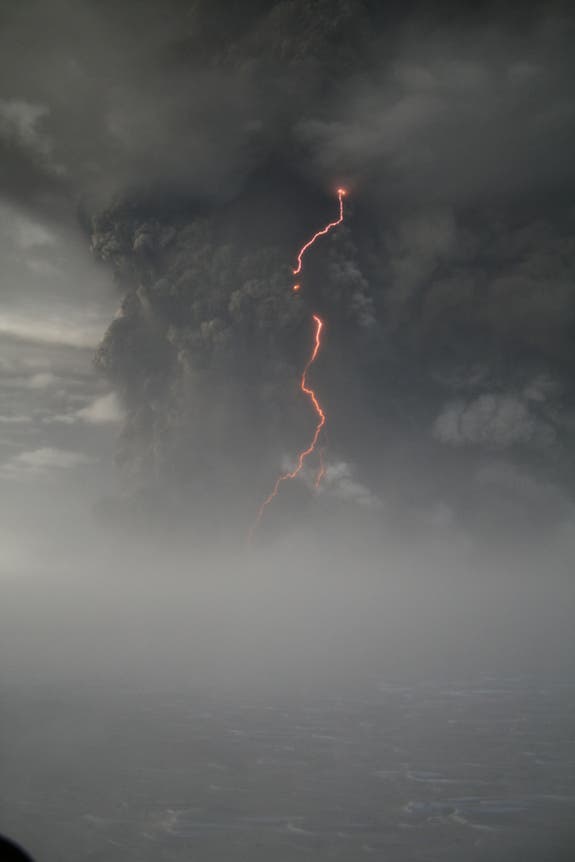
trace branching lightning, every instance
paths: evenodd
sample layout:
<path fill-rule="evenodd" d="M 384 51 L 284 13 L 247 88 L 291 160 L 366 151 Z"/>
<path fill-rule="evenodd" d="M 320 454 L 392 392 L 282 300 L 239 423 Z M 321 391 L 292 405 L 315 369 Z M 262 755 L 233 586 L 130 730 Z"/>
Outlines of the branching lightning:
<path fill-rule="evenodd" d="M 315 451 L 323 428 L 326 422 L 326 416 L 315 392 L 308 384 L 308 374 L 321 348 L 324 323 L 317 314 L 313 314 L 312 318 L 315 328 L 313 349 L 303 371 L 300 381 L 300 389 L 309 400 L 315 412 L 317 419 L 313 436 L 307 448 L 301 451 L 298 455 L 295 468 L 291 471 L 281 474 L 276 480 L 271 492 L 261 505 L 248 535 L 248 542 L 251 542 L 252 537 L 262 518 L 266 508 L 277 495 L 281 485 L 284 481 L 295 479 L 303 468 L 306 458 Z M 293 270 L 293 275 L 301 274 L 303 263 L 303 255 L 319 238 L 326 235 L 334 228 L 344 221 L 343 198 L 347 192 L 340 187 L 337 191 L 339 206 L 339 218 L 335 221 L 329 223 L 302 246 L 297 256 L 297 265 Z M 314 487 L 318 489 L 325 474 L 325 468 L 323 454 L 323 449 L 319 448 L 319 466 L 314 481 Z M 301 289 L 301 284 L 297 283 L 292 286 L 292 291 L 298 293 Z"/>
<path fill-rule="evenodd" d="M 314 482 L 314 488 L 317 490 L 320 486 L 326 472 L 326 469 L 324 459 L 324 452 L 323 448 L 318 449 L 319 461 L 319 465 Z"/>

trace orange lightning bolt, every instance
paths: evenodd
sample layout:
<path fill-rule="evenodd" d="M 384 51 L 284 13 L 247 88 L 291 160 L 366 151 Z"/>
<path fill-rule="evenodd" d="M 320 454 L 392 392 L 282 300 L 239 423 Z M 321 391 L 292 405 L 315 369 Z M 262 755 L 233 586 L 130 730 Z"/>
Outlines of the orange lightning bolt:
<path fill-rule="evenodd" d="M 344 217 L 343 204 L 343 198 L 346 194 L 346 190 L 340 187 L 337 191 L 339 203 L 339 216 L 336 221 L 328 223 L 324 228 L 319 231 L 302 247 L 297 256 L 297 265 L 293 270 L 293 274 L 297 275 L 301 272 L 303 264 L 302 262 L 303 256 L 308 249 L 315 243 L 317 239 L 327 234 L 334 228 L 343 222 Z M 299 285 L 294 287 L 295 291 L 299 289 Z"/>
<path fill-rule="evenodd" d="M 308 384 L 307 376 L 310 369 L 317 357 L 321 347 L 324 324 L 322 319 L 315 313 L 312 318 L 315 324 L 314 347 L 302 374 L 300 382 L 300 389 L 309 399 L 318 418 L 312 439 L 308 447 L 300 452 L 294 469 L 279 476 L 276 481 L 271 492 L 261 505 L 248 535 L 248 542 L 251 543 L 251 539 L 263 516 L 265 509 L 278 494 L 281 484 L 285 481 L 296 478 L 303 468 L 305 459 L 316 450 L 317 444 L 322 430 L 326 422 L 326 416 L 313 389 Z M 347 192 L 340 187 L 337 191 L 339 203 L 339 217 L 336 221 L 331 222 L 315 234 L 300 250 L 297 257 L 297 266 L 293 271 L 294 275 L 300 274 L 302 267 L 302 259 L 304 254 L 316 241 L 342 222 L 344 217 L 343 206 L 343 198 Z M 320 465 L 314 481 L 314 488 L 318 488 L 325 473 L 325 468 L 323 458 L 323 451 L 319 449 Z M 291 290 L 298 292 L 301 288 L 301 284 L 295 284 Z"/>
<path fill-rule="evenodd" d="M 300 388 L 310 400 L 318 418 L 315 430 L 311 442 L 307 448 L 299 453 L 295 469 L 280 475 L 277 479 L 271 492 L 261 505 L 248 536 L 250 542 L 267 506 L 277 496 L 281 483 L 289 479 L 294 479 L 301 472 L 305 460 L 315 449 L 322 429 L 326 421 L 326 417 L 314 391 L 308 386 L 307 375 L 319 352 L 321 345 L 321 336 L 324 324 L 320 317 L 314 314 L 313 319 L 315 326 L 315 335 L 313 351 L 304 369 L 300 383 Z"/>

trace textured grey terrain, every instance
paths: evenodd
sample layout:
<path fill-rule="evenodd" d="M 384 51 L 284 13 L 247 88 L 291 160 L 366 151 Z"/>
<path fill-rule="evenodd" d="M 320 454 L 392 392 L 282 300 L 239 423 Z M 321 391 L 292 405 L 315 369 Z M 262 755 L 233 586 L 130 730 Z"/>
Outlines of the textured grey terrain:
<path fill-rule="evenodd" d="M 389 858 L 396 861 L 455 862 L 459 860 L 544 860 L 566 862 L 573 848 L 575 805 L 575 701 L 573 685 L 522 677 L 507 679 L 485 673 L 471 680 L 388 684 L 374 679 L 369 687 L 356 690 L 310 691 L 265 697 L 238 693 L 219 696 L 208 690 L 152 693 L 140 690 L 103 688 L 4 690 L 3 725 L 13 742 L 3 758 L 3 827 L 21 838 L 45 862 L 85 860 L 269 860 Z"/>

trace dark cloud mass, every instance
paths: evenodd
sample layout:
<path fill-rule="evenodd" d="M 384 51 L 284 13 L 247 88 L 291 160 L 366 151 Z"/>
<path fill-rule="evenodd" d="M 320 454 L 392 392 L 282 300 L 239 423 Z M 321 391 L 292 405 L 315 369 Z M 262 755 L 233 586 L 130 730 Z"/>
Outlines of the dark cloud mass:
<path fill-rule="evenodd" d="M 573 12 L 564 4 L 435 4 L 385 4 L 353 0 L 261 2 L 64 2 L 26 2 L 4 6 L 0 58 L 0 137 L 3 191 L 24 209 L 45 209 L 59 218 L 75 200 L 95 255 L 113 271 L 122 305 L 97 350 L 96 366 L 115 386 L 128 412 L 118 449 L 130 505 L 159 519 L 223 528 L 230 522 L 244 526 L 281 465 L 309 434 L 311 419 L 297 392 L 297 380 L 310 340 L 309 310 L 316 309 L 327 319 L 326 347 L 314 372 L 329 414 L 328 480 L 324 493 L 315 499 L 304 481 L 287 490 L 268 528 L 288 511 L 293 523 L 344 509 L 376 526 L 395 518 L 406 524 L 456 523 L 465 529 L 510 534 L 531 524 L 558 529 L 572 518 L 573 465 L 574 201 Z M 342 182 L 350 191 L 346 223 L 308 258 L 303 295 L 290 295 L 290 267 L 299 244 L 335 211 L 334 189 Z M 114 518 L 125 502 L 109 501 L 101 509 Z"/>

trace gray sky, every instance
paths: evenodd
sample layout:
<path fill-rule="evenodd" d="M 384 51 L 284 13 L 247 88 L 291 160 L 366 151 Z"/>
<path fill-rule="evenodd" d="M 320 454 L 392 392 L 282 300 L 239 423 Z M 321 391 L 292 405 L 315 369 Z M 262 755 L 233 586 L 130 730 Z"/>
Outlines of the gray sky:
<path fill-rule="evenodd" d="M 90 508 L 102 490 L 104 473 L 111 482 L 113 442 L 122 411 L 114 393 L 94 374 L 92 356 L 116 304 L 108 272 L 94 265 L 88 244 L 76 229 L 28 212 L 5 198 L 0 203 L 0 254 L 3 260 L 0 275 L 0 499 L 3 571 L 37 565 L 48 546 L 52 555 L 71 532 L 71 525 L 91 518 Z"/>
<path fill-rule="evenodd" d="M 349 217 L 344 229 L 318 252 L 308 295 L 325 313 L 330 343 L 317 373 L 331 413 L 325 491 L 302 509 L 311 520 L 343 505 L 350 524 L 367 522 L 380 532 L 397 523 L 434 535 L 527 543 L 535 536 L 547 547 L 568 534 L 573 518 L 573 334 L 575 323 L 573 229 L 573 16 L 564 4 L 478 4 L 473 11 L 446 4 L 431 18 L 424 4 L 298 3 L 211 4 L 26 0 L 2 4 L 0 36 L 0 339 L 0 465 L 6 548 L 18 548 L 34 528 L 58 545 L 56 524 L 89 513 L 94 502 L 114 491 L 113 451 L 127 406 L 122 445 L 126 478 L 149 495 L 173 486 L 185 524 L 233 499 L 244 520 L 306 432 L 306 418 L 292 392 L 308 336 L 305 313 L 288 303 L 283 283 L 297 243 L 332 211 L 334 183 L 349 185 Z M 92 371 L 92 356 L 107 331 L 104 349 L 100 377 Z"/>

